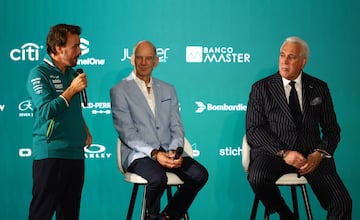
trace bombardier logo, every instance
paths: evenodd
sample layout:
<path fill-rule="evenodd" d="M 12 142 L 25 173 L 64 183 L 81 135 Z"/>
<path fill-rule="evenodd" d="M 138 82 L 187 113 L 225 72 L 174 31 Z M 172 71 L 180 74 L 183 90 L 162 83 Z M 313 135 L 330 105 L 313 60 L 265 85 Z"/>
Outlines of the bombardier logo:
<path fill-rule="evenodd" d="M 196 108 L 195 113 L 201 113 L 206 110 L 209 111 L 245 111 L 247 110 L 247 106 L 243 104 L 232 104 L 232 105 L 224 103 L 225 104 L 215 104 L 207 103 L 206 106 L 203 102 L 199 101 L 196 101 L 195 103 L 197 106 L 197 110 Z"/>

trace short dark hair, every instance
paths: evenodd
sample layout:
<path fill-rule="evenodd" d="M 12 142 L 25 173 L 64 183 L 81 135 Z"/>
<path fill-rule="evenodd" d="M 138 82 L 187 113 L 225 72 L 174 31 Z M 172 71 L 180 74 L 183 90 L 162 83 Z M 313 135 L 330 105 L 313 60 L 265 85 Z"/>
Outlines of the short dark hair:
<path fill-rule="evenodd" d="M 47 37 L 46 45 L 46 49 L 48 54 L 56 54 L 56 46 L 65 46 L 67 42 L 67 33 L 75 34 L 80 35 L 81 33 L 81 28 L 80 26 L 64 24 L 58 24 L 56 25 L 51 27 Z"/>

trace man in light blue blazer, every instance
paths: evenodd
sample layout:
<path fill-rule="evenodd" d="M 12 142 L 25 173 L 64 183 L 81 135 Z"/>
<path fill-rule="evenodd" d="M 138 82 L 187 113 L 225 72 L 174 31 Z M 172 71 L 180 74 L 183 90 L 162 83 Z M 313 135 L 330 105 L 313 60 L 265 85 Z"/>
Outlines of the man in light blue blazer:
<path fill-rule="evenodd" d="M 184 128 L 180 117 L 178 99 L 174 87 L 167 83 L 152 77 L 152 72 L 159 62 L 155 47 L 150 41 L 141 41 L 135 45 L 131 61 L 134 69 L 129 76 L 110 89 L 111 104 L 114 126 L 122 142 L 122 163 L 124 168 L 145 178 L 148 182 L 148 187 L 146 188 L 147 212 L 147 220 L 172 219 L 180 219 L 188 209 L 198 193 L 208 180 L 208 172 L 204 167 L 184 152 L 178 159 L 175 159 L 175 153 L 178 148 L 183 148 L 184 144 Z M 175 173 L 184 181 L 184 185 L 176 192 L 173 198 L 160 214 L 160 199 L 166 187 L 167 179 L 165 171 L 170 171 Z"/>

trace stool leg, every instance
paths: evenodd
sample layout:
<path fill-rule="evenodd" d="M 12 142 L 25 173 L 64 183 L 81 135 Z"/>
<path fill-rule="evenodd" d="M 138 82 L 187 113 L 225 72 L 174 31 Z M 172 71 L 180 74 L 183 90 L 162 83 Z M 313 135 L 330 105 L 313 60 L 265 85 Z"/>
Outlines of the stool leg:
<path fill-rule="evenodd" d="M 256 196 L 255 196 L 253 204 L 251 213 L 250 220 L 255 220 L 256 218 L 256 213 L 258 208 L 259 200 Z"/>
<path fill-rule="evenodd" d="M 312 214 L 311 210 L 308 196 L 307 192 L 306 187 L 305 185 L 301 185 L 301 188 L 304 200 L 307 216 L 308 220 L 313 220 Z"/>
<path fill-rule="evenodd" d="M 172 190 L 170 185 L 168 185 L 167 188 L 167 199 L 169 203 L 172 197 Z"/>
<path fill-rule="evenodd" d="M 131 220 L 132 218 L 133 211 L 134 207 L 137 194 L 139 185 L 138 184 L 134 184 L 131 197 L 129 206 L 126 220 Z"/>
<path fill-rule="evenodd" d="M 269 220 L 269 215 L 270 215 L 267 209 L 265 207 L 264 216 L 264 220 Z"/>
<path fill-rule="evenodd" d="M 293 207 L 294 214 L 297 218 L 298 220 L 299 218 L 299 214 L 298 203 L 296 190 L 296 186 L 294 185 L 292 185 L 291 188 L 292 197 Z"/>
<path fill-rule="evenodd" d="M 143 199 L 142 204 L 141 216 L 141 220 L 145 220 L 147 214 L 146 205 L 147 201 L 146 200 L 146 195 L 147 185 L 144 185 Z"/>

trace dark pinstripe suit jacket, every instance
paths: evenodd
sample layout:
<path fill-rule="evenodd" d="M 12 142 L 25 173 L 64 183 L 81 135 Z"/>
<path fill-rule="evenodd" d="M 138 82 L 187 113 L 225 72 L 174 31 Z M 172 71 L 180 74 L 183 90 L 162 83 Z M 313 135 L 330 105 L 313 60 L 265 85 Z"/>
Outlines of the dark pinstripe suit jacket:
<path fill-rule="evenodd" d="M 303 116 L 302 122 L 304 127 L 300 130 L 297 130 L 292 117 L 285 95 L 282 79 L 278 72 L 253 84 L 248 103 L 246 119 L 246 133 L 248 141 L 252 148 L 251 153 L 251 158 L 255 158 L 257 153 L 269 153 L 275 155 L 280 149 L 299 151 L 306 155 L 310 153 L 317 148 L 326 150 L 328 153 L 333 154 L 340 139 L 340 129 L 336 119 L 331 96 L 328 87 L 326 83 L 305 73 L 302 73 Z"/>

